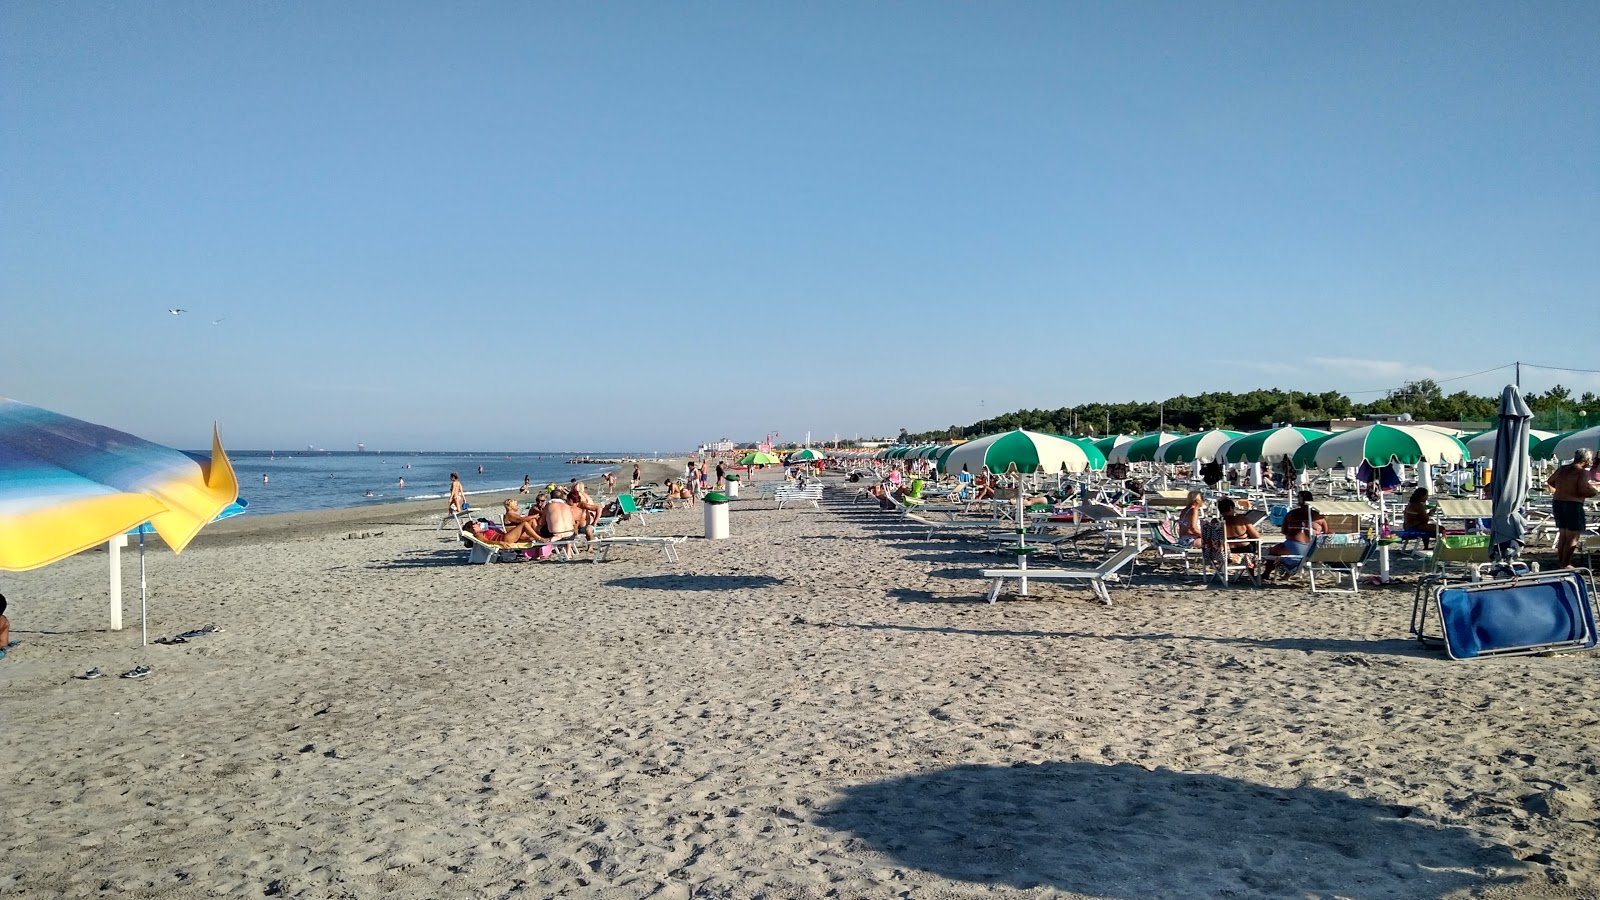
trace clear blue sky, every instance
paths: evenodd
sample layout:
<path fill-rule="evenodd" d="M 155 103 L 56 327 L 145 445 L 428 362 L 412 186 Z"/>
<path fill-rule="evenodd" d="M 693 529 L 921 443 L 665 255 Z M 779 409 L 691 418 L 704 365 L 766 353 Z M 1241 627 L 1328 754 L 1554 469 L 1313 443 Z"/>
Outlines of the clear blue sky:
<path fill-rule="evenodd" d="M 203 445 L 215 418 L 229 447 L 668 448 L 708 439 L 921 431 L 1012 409 L 1265 387 L 1356 392 L 1472 372 L 1515 359 L 1600 369 L 1600 3 L 71 3 L 15 1 L 0 9 L 0 394 L 187 447 Z M 1525 384 L 1599 388 L 1600 376 L 1535 374 Z M 1507 378 L 1497 373 L 1446 385 L 1493 393 Z"/>

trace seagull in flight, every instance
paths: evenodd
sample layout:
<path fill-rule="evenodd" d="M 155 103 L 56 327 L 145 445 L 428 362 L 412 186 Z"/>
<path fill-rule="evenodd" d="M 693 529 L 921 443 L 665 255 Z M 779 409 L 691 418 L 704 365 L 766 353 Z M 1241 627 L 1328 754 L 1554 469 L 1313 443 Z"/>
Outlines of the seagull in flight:
<path fill-rule="evenodd" d="M 176 316 L 187 312 L 187 310 L 179 308 L 169 308 L 167 311 L 171 314 Z"/>
<path fill-rule="evenodd" d="M 226 317 L 222 317 L 211 321 L 211 325 L 215 326 L 220 324 L 224 321 Z"/>

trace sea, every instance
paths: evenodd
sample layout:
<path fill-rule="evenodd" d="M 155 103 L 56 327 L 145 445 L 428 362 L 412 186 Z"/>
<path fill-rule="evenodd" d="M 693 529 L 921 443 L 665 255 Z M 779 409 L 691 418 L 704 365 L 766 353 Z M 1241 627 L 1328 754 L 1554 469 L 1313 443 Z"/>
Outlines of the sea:
<path fill-rule="evenodd" d="M 304 451 L 228 451 L 239 482 L 239 496 L 246 501 L 249 515 L 360 507 L 403 501 L 448 498 L 450 472 L 458 472 L 469 497 L 514 494 L 527 476 L 537 489 L 551 483 L 566 484 L 571 478 L 588 479 L 618 468 L 616 464 L 567 462 L 574 458 L 607 459 L 653 458 L 655 454 L 606 452 L 397 452 L 308 450 Z"/>

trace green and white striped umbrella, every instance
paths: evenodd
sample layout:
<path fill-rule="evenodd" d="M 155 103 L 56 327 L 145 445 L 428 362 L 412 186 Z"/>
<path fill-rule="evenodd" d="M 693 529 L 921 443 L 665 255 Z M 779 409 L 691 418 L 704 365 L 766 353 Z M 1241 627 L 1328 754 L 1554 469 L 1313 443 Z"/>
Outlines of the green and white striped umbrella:
<path fill-rule="evenodd" d="M 1388 465 L 1393 459 L 1405 464 L 1422 462 L 1451 464 L 1461 462 L 1468 458 L 1467 448 L 1459 439 L 1427 429 L 1379 423 L 1329 435 L 1305 443 L 1293 456 L 1293 464 L 1298 468 L 1331 468 L 1340 463 L 1350 467 L 1358 466 L 1363 459 L 1375 466 Z"/>
<path fill-rule="evenodd" d="M 1214 429 L 1188 435 L 1162 445 L 1155 454 L 1154 461 L 1168 464 L 1183 463 L 1191 463 L 1197 460 L 1206 461 L 1218 458 L 1219 453 L 1223 446 L 1235 439 L 1244 436 L 1241 432 Z"/>
<path fill-rule="evenodd" d="M 1541 441 L 1533 447 L 1532 454 L 1534 459 L 1571 460 L 1578 449 L 1587 448 L 1600 454 L 1600 426 L 1555 435 Z"/>
<path fill-rule="evenodd" d="M 786 460 L 789 463 L 808 461 L 814 461 L 826 459 L 827 455 L 820 451 L 809 448 L 804 448 L 790 453 Z"/>
<path fill-rule="evenodd" d="M 1247 434 L 1229 443 L 1223 450 L 1224 459 L 1229 463 L 1256 462 L 1272 463 L 1286 456 L 1290 456 L 1308 441 L 1329 435 L 1327 431 L 1289 426 L 1268 429 Z"/>
<path fill-rule="evenodd" d="M 1494 452 L 1498 428 L 1474 434 L 1463 440 L 1472 458 L 1491 458 Z M 1529 429 L 1529 440 L 1530 450 L 1542 441 L 1555 436 L 1554 432 Z"/>
<path fill-rule="evenodd" d="M 1109 459 L 1113 449 L 1133 442 L 1137 438 L 1127 435 L 1112 435 L 1096 439 L 1091 443 Z"/>
<path fill-rule="evenodd" d="M 1077 443 L 1064 438 L 1019 429 L 975 439 L 956 446 L 939 461 L 940 470 L 959 473 L 964 465 L 969 472 L 977 473 L 986 467 L 993 472 L 1004 472 L 1014 463 L 1019 472 L 1055 474 L 1065 465 L 1067 472 L 1080 473 L 1091 467 L 1090 453 Z"/>
<path fill-rule="evenodd" d="M 1099 450 L 1094 441 L 1084 438 L 1065 435 L 1051 435 L 1074 443 L 1083 448 L 1088 459 L 1090 471 L 1102 471 L 1106 464 L 1106 459 L 1103 453 Z"/>
<path fill-rule="evenodd" d="M 1106 454 L 1110 462 L 1154 462 L 1156 451 L 1162 446 L 1180 438 L 1182 435 L 1164 432 L 1152 432 L 1144 435 L 1128 443 L 1114 447 L 1110 453 Z"/>

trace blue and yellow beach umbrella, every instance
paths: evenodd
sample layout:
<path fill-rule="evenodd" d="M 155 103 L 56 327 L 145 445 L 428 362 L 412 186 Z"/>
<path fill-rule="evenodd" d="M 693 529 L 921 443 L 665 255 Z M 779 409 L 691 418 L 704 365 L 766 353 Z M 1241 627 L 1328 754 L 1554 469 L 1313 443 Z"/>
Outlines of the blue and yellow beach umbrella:
<path fill-rule="evenodd" d="M 210 459 L 195 456 L 112 429 L 0 397 L 0 570 L 23 571 L 47 565 L 113 538 L 146 521 L 174 552 L 179 552 L 238 495 L 237 481 L 214 426 Z"/>

